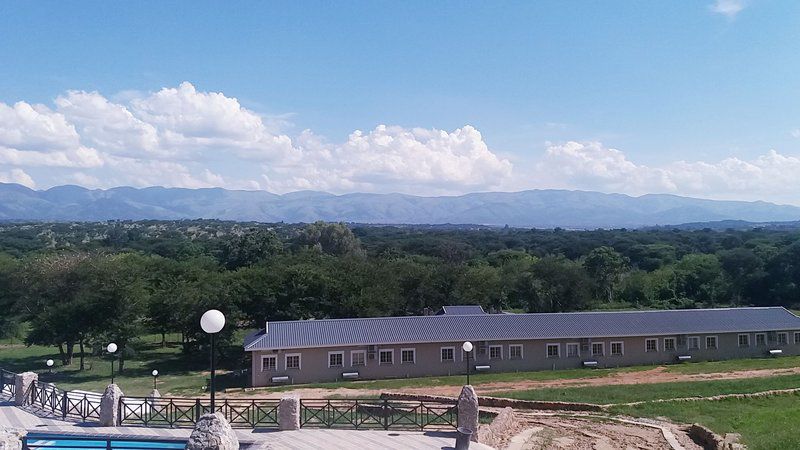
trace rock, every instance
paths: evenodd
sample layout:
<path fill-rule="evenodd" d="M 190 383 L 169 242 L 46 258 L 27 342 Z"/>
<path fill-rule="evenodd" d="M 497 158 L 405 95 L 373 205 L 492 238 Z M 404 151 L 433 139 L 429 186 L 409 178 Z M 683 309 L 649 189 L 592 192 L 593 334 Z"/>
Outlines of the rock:
<path fill-rule="evenodd" d="M 102 396 L 100 404 L 100 411 L 99 415 L 100 419 L 100 425 L 110 427 L 117 426 L 119 419 L 118 415 L 119 411 L 119 403 L 123 393 L 119 387 L 115 384 L 109 384 Z"/>
<path fill-rule="evenodd" d="M 516 420 L 512 408 L 506 407 L 495 417 L 491 424 L 485 425 L 480 425 L 477 434 L 477 442 L 493 447 L 500 447 L 502 443 L 503 438 L 507 436 L 516 425 Z"/>
<path fill-rule="evenodd" d="M 149 398 L 160 398 L 161 396 L 160 392 L 156 389 L 152 389 L 149 395 Z"/>
<path fill-rule="evenodd" d="M 222 413 L 216 412 L 216 413 L 203 415 L 196 424 L 192 432 L 186 445 L 186 450 L 239 450 L 239 443 L 235 433 Z"/>
<path fill-rule="evenodd" d="M 298 397 L 289 396 L 281 398 L 278 409 L 278 422 L 280 430 L 298 430 L 300 427 L 300 402 Z"/>
<path fill-rule="evenodd" d="M 477 432 L 478 428 L 479 418 L 478 420 L 479 412 L 478 398 L 474 388 L 470 385 L 465 385 L 462 390 L 458 400 L 458 426 L 466 428 L 473 432 L 471 440 L 477 441 L 478 436 Z"/>
<path fill-rule="evenodd" d="M 23 447 L 22 442 L 23 437 L 28 433 L 25 430 L 9 428 L 4 428 L 0 427 L 0 450 L 22 450 Z"/>
<path fill-rule="evenodd" d="M 31 372 L 23 372 L 15 376 L 15 404 L 19 406 L 26 404 L 30 398 L 30 388 L 32 384 L 38 380 L 38 374 Z"/>

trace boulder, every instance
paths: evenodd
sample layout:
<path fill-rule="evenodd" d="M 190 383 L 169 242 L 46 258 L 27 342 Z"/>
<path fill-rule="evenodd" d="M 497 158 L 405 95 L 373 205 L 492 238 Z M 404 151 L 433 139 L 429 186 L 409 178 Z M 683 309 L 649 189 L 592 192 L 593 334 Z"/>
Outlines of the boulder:
<path fill-rule="evenodd" d="M 196 424 L 186 444 L 186 450 L 239 450 L 239 444 L 238 439 L 234 431 L 222 413 L 216 412 L 216 413 L 203 415 Z"/>
<path fill-rule="evenodd" d="M 115 384 L 110 384 L 107 387 L 101 398 L 99 415 L 100 419 L 100 425 L 110 427 L 117 426 L 119 422 L 119 402 L 123 395 L 123 393 L 119 387 Z"/>
<path fill-rule="evenodd" d="M 31 372 L 25 372 L 15 375 L 15 404 L 19 406 L 29 403 L 30 395 L 30 388 L 34 382 L 38 381 L 38 374 Z"/>
<path fill-rule="evenodd" d="M 465 385 L 463 387 L 458 400 L 458 426 L 466 428 L 472 431 L 472 436 L 471 440 L 477 441 L 478 435 L 477 433 L 479 421 L 479 412 L 478 397 L 474 388 L 470 385 Z"/>
<path fill-rule="evenodd" d="M 4 428 L 0 427 L 0 450 L 23 450 L 22 438 L 28 433 L 25 430 L 9 428 Z"/>
<path fill-rule="evenodd" d="M 278 409 L 278 422 L 280 430 L 298 430 L 300 427 L 300 402 L 298 397 L 289 396 L 281 398 Z"/>

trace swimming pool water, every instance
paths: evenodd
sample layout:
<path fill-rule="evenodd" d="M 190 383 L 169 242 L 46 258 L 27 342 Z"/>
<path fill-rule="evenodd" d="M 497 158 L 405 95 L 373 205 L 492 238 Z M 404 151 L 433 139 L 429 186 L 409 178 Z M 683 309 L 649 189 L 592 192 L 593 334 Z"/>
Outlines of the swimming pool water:
<path fill-rule="evenodd" d="M 107 448 L 108 439 L 102 438 L 83 438 L 79 436 L 69 436 L 65 435 L 32 433 L 27 436 L 28 448 L 32 450 L 40 449 L 67 450 L 100 449 Z M 124 438 L 110 438 L 111 448 L 121 450 L 169 450 L 184 449 L 185 442 L 177 441 L 132 440 Z"/>

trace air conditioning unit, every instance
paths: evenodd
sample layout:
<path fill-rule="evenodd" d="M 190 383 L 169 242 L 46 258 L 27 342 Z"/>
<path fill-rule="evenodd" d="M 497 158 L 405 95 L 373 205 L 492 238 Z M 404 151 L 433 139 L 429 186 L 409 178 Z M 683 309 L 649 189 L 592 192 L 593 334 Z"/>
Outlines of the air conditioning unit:
<path fill-rule="evenodd" d="M 588 353 L 590 348 L 591 340 L 587 338 L 584 338 L 580 339 L 580 344 L 581 352 Z"/>
<path fill-rule="evenodd" d="M 677 347 L 686 347 L 687 345 L 687 340 L 688 340 L 686 335 L 681 335 L 677 336 Z"/>
<path fill-rule="evenodd" d="M 777 332 L 773 331 L 771 331 L 767 333 L 767 338 L 768 342 L 776 342 L 777 340 Z"/>
<path fill-rule="evenodd" d="M 487 353 L 488 347 L 489 345 L 488 341 L 480 341 L 478 345 L 478 354 L 483 355 Z"/>
<path fill-rule="evenodd" d="M 369 345 L 367 352 L 367 356 L 369 360 L 374 360 L 377 352 L 378 350 L 378 346 L 376 345 L 371 345 L 370 347 Z"/>

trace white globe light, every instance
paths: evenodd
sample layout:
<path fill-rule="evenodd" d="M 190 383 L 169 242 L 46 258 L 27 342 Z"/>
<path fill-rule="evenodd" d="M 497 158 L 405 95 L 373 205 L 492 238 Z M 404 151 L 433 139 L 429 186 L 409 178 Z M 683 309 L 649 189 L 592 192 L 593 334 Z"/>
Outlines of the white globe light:
<path fill-rule="evenodd" d="M 473 345 L 471 342 L 467 341 L 463 343 L 462 348 L 464 351 L 468 353 L 472 351 L 473 349 Z"/>
<path fill-rule="evenodd" d="M 116 352 L 118 348 L 116 344 L 112 342 L 107 345 L 107 352 L 111 353 L 115 353 Z"/>
<path fill-rule="evenodd" d="M 46 364 L 48 367 L 52 367 L 54 365 L 54 361 L 52 359 L 48 359 L 46 362 Z"/>
<path fill-rule="evenodd" d="M 158 370 L 153 370 L 152 372 L 152 376 L 154 377 L 158 376 L 159 373 Z"/>
<path fill-rule="evenodd" d="M 205 312 L 202 316 L 200 321 L 201 327 L 203 331 L 210 334 L 217 333 L 224 327 L 225 323 L 225 317 L 221 311 L 213 309 Z"/>

